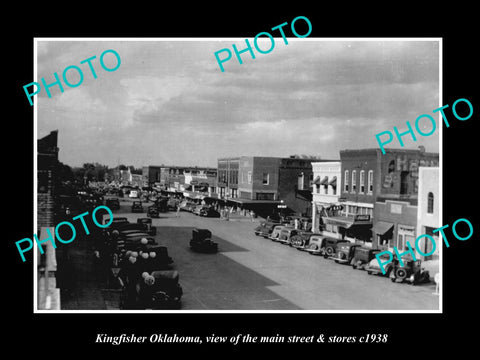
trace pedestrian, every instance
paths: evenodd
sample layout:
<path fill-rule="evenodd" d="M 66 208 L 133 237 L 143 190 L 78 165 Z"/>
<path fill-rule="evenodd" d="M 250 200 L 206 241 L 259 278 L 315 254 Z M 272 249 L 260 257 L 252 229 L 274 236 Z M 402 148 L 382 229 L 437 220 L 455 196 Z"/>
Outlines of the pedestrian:
<path fill-rule="evenodd" d="M 294 224 L 294 228 L 297 229 L 298 229 L 299 223 L 298 219 L 296 218 L 295 217 Z"/>
<path fill-rule="evenodd" d="M 177 205 L 176 217 L 179 217 L 180 215 L 180 205 L 178 202 Z"/>

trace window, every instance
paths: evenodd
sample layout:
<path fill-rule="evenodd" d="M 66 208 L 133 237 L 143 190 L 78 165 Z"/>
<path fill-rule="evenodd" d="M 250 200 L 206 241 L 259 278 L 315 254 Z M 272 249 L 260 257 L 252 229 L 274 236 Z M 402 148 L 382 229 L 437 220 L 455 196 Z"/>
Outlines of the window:
<path fill-rule="evenodd" d="M 344 178 L 345 176 L 344 183 L 344 192 L 348 192 L 349 190 L 349 170 L 345 170 L 345 173 Z"/>
<path fill-rule="evenodd" d="M 366 171 L 362 170 L 360 172 L 360 192 L 363 193 L 365 192 L 365 172 Z"/>
<path fill-rule="evenodd" d="M 368 175 L 368 193 L 371 194 L 373 193 L 373 170 L 369 170 Z"/>
<path fill-rule="evenodd" d="M 250 171 L 248 171 L 248 176 L 247 174 L 248 180 L 248 184 L 251 184 L 252 182 L 252 172 Z"/>
<path fill-rule="evenodd" d="M 319 194 L 320 192 L 320 185 L 318 184 L 315 185 L 316 189 L 316 193 Z"/>
<path fill-rule="evenodd" d="M 353 170 L 352 173 L 352 192 L 355 192 L 356 190 L 356 170 Z"/>
<path fill-rule="evenodd" d="M 298 185 L 297 189 L 299 190 L 303 190 L 304 188 L 304 174 L 302 171 L 298 176 L 298 180 L 297 185 Z"/>
<path fill-rule="evenodd" d="M 427 206 L 427 213 L 432 214 L 433 214 L 434 202 L 434 196 L 432 192 L 430 192 L 428 193 Z"/>
<path fill-rule="evenodd" d="M 269 185 L 269 173 L 263 173 L 262 182 L 263 185 Z"/>

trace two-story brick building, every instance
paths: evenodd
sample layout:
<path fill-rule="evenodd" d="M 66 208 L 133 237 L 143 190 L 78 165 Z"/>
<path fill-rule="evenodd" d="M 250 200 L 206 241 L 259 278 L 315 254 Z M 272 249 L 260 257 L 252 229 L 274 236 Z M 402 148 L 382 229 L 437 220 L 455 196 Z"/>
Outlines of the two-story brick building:
<path fill-rule="evenodd" d="M 340 202 L 345 206 L 341 214 L 344 218 L 335 219 L 342 237 L 355 241 L 359 240 L 376 248 L 390 248 L 399 245 L 399 249 L 403 249 L 406 241 L 415 236 L 416 230 L 418 178 L 418 166 L 438 166 L 438 153 L 427 153 L 422 146 L 418 149 L 387 149 L 384 155 L 379 148 L 340 151 L 342 177 L 343 181 Z"/>
<path fill-rule="evenodd" d="M 218 159 L 218 187 L 217 192 L 220 198 L 233 202 L 244 208 L 254 210 L 264 215 L 268 215 L 278 211 L 278 205 L 287 206 L 286 212 L 292 212 L 306 214 L 311 214 L 311 192 L 310 188 L 313 177 L 311 159 L 249 156 L 230 157 Z"/>

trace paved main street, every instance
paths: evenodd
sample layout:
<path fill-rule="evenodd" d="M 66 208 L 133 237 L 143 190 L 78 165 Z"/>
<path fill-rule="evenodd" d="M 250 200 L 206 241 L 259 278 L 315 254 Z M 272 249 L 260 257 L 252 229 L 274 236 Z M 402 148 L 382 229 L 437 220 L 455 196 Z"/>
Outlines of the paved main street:
<path fill-rule="evenodd" d="M 160 244 L 167 246 L 170 255 L 174 260 L 174 269 L 180 273 L 180 282 L 184 292 L 182 299 L 182 309 L 197 310 L 408 310 L 438 310 L 439 297 L 433 294 L 435 289 L 433 284 L 412 286 L 405 284 L 392 283 L 387 277 L 369 275 L 364 271 L 354 270 L 349 266 L 337 264 L 333 261 L 324 259 L 254 235 L 253 228 L 260 222 L 259 218 L 253 222 L 247 218 L 227 221 L 216 218 L 206 218 L 182 211 L 177 218 L 175 212 L 162 213 L 160 218 L 153 219 L 153 225 L 157 227 L 156 238 Z M 193 227 L 206 228 L 212 231 L 214 241 L 219 242 L 219 254 L 205 254 L 192 252 L 188 245 Z M 127 217 L 131 222 L 146 215 L 129 213 L 129 202 L 123 201 L 122 207 L 116 214 Z"/>

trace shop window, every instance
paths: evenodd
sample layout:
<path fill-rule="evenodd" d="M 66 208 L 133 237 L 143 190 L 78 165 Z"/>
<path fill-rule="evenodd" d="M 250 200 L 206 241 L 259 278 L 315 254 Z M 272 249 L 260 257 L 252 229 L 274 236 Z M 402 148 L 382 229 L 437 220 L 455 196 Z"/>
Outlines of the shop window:
<path fill-rule="evenodd" d="M 427 206 L 427 213 L 432 214 L 433 214 L 434 204 L 434 196 L 432 192 L 430 192 L 428 193 Z"/>

